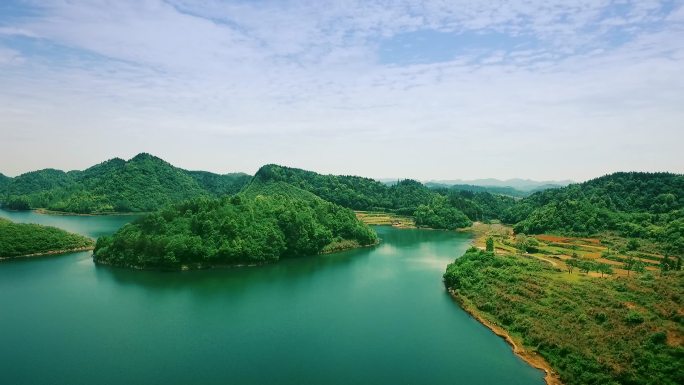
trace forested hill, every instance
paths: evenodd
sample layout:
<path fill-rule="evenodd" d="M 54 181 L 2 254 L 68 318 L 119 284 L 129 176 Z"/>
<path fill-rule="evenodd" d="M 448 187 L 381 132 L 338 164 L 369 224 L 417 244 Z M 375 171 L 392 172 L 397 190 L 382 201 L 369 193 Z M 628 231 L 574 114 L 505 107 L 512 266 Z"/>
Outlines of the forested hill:
<path fill-rule="evenodd" d="M 271 164 L 260 167 L 253 179 L 258 182 L 284 182 L 312 193 L 324 199 L 355 210 L 368 210 L 394 208 L 393 202 L 389 199 L 387 186 L 373 179 L 355 176 L 322 175 L 311 171 Z"/>
<path fill-rule="evenodd" d="M 87 238 L 77 234 L 72 234 L 58 228 L 33 224 L 15 223 L 0 217 L 0 259 L 11 258 L 22 256 L 48 254 L 88 248 L 92 248 L 94 242 Z"/>
<path fill-rule="evenodd" d="M 373 179 L 353 176 L 324 175 L 309 171 L 275 165 L 265 165 L 254 176 L 254 181 L 277 182 L 284 182 L 310 192 L 324 199 L 355 210 L 367 210 L 388 211 L 415 216 L 417 225 L 435 228 L 445 228 L 449 229 L 468 226 L 470 221 L 494 219 L 500 218 L 504 211 L 514 204 L 514 199 L 507 197 L 497 196 L 484 192 L 472 193 L 474 192 L 443 189 L 433 190 L 419 182 L 410 179 L 402 180 L 390 186 Z"/>
<path fill-rule="evenodd" d="M 514 223 L 516 232 L 535 233 L 553 232 L 574 235 L 589 235 L 604 231 L 616 231 L 625 236 L 651 239 L 664 245 L 667 251 L 681 256 L 684 252 L 684 175 L 668 173 L 621 172 L 594 179 L 583 183 L 537 193 L 523 200 L 509 210 L 504 217 L 505 222 Z"/>
<path fill-rule="evenodd" d="M 205 196 L 218 196 L 237 193 L 251 178 L 245 174 L 235 174 L 221 175 L 198 171 L 188 171 L 175 167 L 163 160 L 146 153 L 142 153 L 127 161 L 116 157 L 82 171 L 65 172 L 58 170 L 48 169 L 26 173 L 10 180 L 2 189 L 0 185 L 0 202 L 5 206 L 12 209 L 44 208 L 56 211 L 80 213 L 120 212 L 142 212 L 156 210 L 166 205 L 187 199 Z"/>
<path fill-rule="evenodd" d="M 9 183 L 11 182 L 11 178 L 4 175 L 5 174 L 0 173 L 0 192 L 4 190 Z"/>
<path fill-rule="evenodd" d="M 274 262 L 282 258 L 298 256 L 306 256 L 375 244 L 378 240 L 375 232 L 357 219 L 353 211 L 326 201 L 308 192 L 282 182 L 265 182 L 257 181 L 236 196 L 217 199 L 200 198 L 180 203 L 144 217 L 134 223 L 126 225 L 111 237 L 102 237 L 98 240 L 94 254 L 95 262 L 127 267 L 146 268 L 199 268 L 223 265 L 256 264 Z"/>

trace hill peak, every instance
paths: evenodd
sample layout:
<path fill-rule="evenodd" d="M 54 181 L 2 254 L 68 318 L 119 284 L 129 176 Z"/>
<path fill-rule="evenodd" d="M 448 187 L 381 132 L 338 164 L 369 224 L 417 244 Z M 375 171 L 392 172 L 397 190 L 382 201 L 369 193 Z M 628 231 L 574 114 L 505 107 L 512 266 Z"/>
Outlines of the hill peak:
<path fill-rule="evenodd" d="M 162 162 L 166 163 L 167 162 L 160 158 L 149 153 L 143 152 L 141 152 L 133 157 L 127 162 L 136 162 L 149 160 L 158 162 Z"/>

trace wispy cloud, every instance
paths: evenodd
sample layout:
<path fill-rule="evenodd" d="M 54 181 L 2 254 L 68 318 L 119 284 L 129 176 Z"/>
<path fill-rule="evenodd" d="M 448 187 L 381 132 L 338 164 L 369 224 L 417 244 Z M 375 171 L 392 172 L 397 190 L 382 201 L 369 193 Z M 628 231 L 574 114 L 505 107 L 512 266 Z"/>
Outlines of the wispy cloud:
<path fill-rule="evenodd" d="M 13 3 L 0 19 L 0 127 L 33 138 L 37 150 L 60 144 L 66 149 L 77 149 L 83 137 L 91 146 L 86 157 L 67 157 L 63 167 L 79 167 L 107 156 L 131 154 L 146 149 L 186 166 L 224 171 L 240 169 L 251 171 L 265 162 L 285 163 L 332 172 L 353 172 L 367 175 L 436 178 L 492 176 L 570 177 L 580 179 L 619 169 L 668 169 L 683 172 L 676 144 L 684 140 L 684 42 L 684 4 L 680 1 L 544 1 L 524 0 L 493 2 L 451 1 L 351 1 L 329 2 L 281 1 L 33 1 Z M 29 156 L 14 143 L 2 142 L 3 164 L 10 173 L 53 163 Z M 7 166 L 11 157 L 26 159 L 28 165 Z"/>

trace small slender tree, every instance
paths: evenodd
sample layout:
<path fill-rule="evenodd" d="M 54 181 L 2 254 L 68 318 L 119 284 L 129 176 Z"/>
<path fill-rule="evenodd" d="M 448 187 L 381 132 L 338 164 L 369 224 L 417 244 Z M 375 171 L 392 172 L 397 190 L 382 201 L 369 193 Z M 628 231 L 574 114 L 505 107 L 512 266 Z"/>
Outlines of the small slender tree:
<path fill-rule="evenodd" d="M 660 263 L 661 276 L 665 274 L 666 272 L 670 270 L 670 261 L 668 256 L 663 256 Z"/>
<path fill-rule="evenodd" d="M 488 237 L 486 241 L 486 251 L 489 252 L 494 252 L 494 241 L 492 237 Z"/>
<path fill-rule="evenodd" d="M 634 257 L 630 255 L 624 265 L 624 269 L 628 272 L 628 276 L 630 276 L 630 272 L 634 269 L 634 264 L 635 266 L 636 261 Z"/>

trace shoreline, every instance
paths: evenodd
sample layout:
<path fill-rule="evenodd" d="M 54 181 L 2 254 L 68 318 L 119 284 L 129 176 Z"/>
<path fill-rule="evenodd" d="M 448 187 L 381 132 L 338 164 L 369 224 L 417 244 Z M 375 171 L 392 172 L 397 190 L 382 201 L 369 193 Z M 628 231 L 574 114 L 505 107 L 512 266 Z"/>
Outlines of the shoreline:
<path fill-rule="evenodd" d="M 45 215 L 68 216 L 128 216 L 143 215 L 151 213 L 149 212 L 113 212 L 91 213 L 79 213 L 56 211 L 40 208 L 36 209 L 32 209 L 27 211 L 32 211 L 38 214 Z M 19 212 L 25 210 L 9 210 Z"/>
<path fill-rule="evenodd" d="M 470 302 L 467 298 L 462 297 L 453 289 L 447 288 L 448 293 L 461 309 L 462 309 L 474 319 L 489 329 L 496 335 L 504 340 L 512 349 L 513 353 L 533 368 L 543 371 L 546 385 L 563 385 L 558 374 L 544 357 L 534 352 L 529 351 L 515 341 L 508 331 L 486 319 Z M 482 241 L 484 234 L 476 227 L 482 223 L 474 222 L 472 226 L 468 228 L 457 230 L 460 232 L 472 234 L 471 246 L 478 247 L 478 241 Z"/>
<path fill-rule="evenodd" d="M 95 259 L 93 254 L 92 260 L 95 265 L 98 265 L 121 269 L 144 271 L 177 272 L 197 271 L 204 270 L 241 268 L 254 267 L 276 264 L 281 261 L 280 257 L 277 261 L 272 261 L 253 263 L 222 264 L 204 265 L 200 263 L 191 264 L 178 266 L 179 267 L 147 267 L 135 265 L 125 266 L 113 264 L 105 261 L 100 261 Z M 323 252 L 303 258 L 314 258 L 320 256 L 330 255 L 343 252 L 360 249 L 374 247 L 380 244 L 380 239 L 376 242 L 369 245 L 361 245 L 353 247 L 335 250 L 327 252 Z M 90 250 L 94 250 L 94 246 L 88 249 Z"/>
<path fill-rule="evenodd" d="M 94 250 L 94 244 L 93 246 L 89 246 L 71 249 L 55 250 L 48 251 L 36 253 L 22 255 L 7 257 L 0 257 L 0 261 L 3 261 L 16 259 L 36 257 L 65 254 L 77 252 L 88 251 Z"/>
<path fill-rule="evenodd" d="M 537 353 L 526 350 L 522 345 L 517 343 L 505 329 L 491 322 L 483 317 L 470 303 L 467 299 L 463 298 L 455 291 L 451 289 L 447 289 L 448 293 L 459 306 L 474 319 L 489 329 L 495 334 L 503 339 L 512 349 L 514 354 L 520 358 L 526 363 L 536 369 L 543 371 L 545 374 L 544 378 L 546 385 L 564 385 L 561 381 L 559 375 L 543 357 Z"/>

